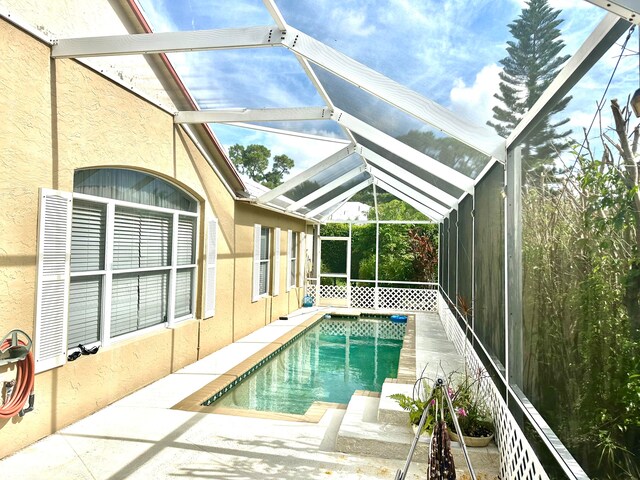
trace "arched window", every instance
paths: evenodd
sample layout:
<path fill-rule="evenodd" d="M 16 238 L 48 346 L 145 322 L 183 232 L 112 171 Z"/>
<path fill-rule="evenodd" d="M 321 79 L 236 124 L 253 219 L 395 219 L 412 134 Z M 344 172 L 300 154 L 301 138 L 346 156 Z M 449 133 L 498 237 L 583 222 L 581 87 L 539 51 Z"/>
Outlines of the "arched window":
<path fill-rule="evenodd" d="M 75 172 L 71 232 L 71 255 L 67 346 L 71 348 L 110 340 L 140 330 L 193 317 L 196 273 L 196 244 L 198 225 L 198 202 L 184 191 L 164 180 L 146 173 L 124 169 L 102 168 L 82 170 Z"/>

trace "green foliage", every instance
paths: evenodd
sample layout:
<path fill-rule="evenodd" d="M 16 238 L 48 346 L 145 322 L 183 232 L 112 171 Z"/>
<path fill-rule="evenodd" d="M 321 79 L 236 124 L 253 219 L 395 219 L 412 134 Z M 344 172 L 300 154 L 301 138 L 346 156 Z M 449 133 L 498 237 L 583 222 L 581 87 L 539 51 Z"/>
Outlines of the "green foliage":
<path fill-rule="evenodd" d="M 418 281 L 433 282 L 437 277 L 438 230 L 436 225 L 388 224 L 380 224 L 378 277 L 382 281 Z M 375 280 L 376 224 L 353 224 L 352 228 L 351 259 L 351 278 L 363 280 Z M 344 242 L 325 241 L 322 245 L 322 272 L 343 273 L 346 265 L 344 257 L 345 253 Z M 394 200 L 385 207 L 385 213 L 396 212 L 398 219 L 408 218 L 415 219 L 415 214 L 419 214 L 402 202 Z M 342 223 L 332 223 L 321 226 L 321 236 L 349 237 L 349 225 Z"/>
<path fill-rule="evenodd" d="M 408 420 L 410 425 L 418 426 L 425 408 L 426 408 L 431 399 L 423 400 L 418 397 L 414 398 L 410 397 L 406 394 L 391 394 L 389 398 L 395 400 L 402 409 L 408 412 L 409 416 Z M 428 413 L 426 420 L 421 433 L 430 433 L 433 428 L 435 418 L 433 413 Z"/>
<path fill-rule="evenodd" d="M 479 371 L 472 375 L 465 369 L 464 375 L 455 382 L 455 387 L 448 389 L 448 393 L 451 398 L 453 407 L 456 412 L 459 425 L 464 435 L 474 437 L 484 437 L 492 435 L 495 429 L 488 409 L 480 389 L 482 379 L 486 377 L 486 373 Z M 445 418 L 450 429 L 456 428 L 451 418 L 450 412 L 446 411 Z M 452 374 L 449 379 L 456 378 L 457 374 Z"/>
<path fill-rule="evenodd" d="M 478 371 L 474 376 L 465 370 L 463 374 L 455 372 L 449 374 L 445 383 L 446 387 L 437 388 L 434 393 L 427 398 L 416 391 L 422 385 L 422 391 L 430 391 L 433 382 L 428 379 L 419 379 L 414 386 L 414 396 L 396 393 L 388 397 L 395 400 L 401 408 L 409 413 L 409 424 L 418 426 L 425 408 L 430 407 L 422 432 L 431 433 L 437 408 L 443 407 L 445 419 L 450 430 L 455 431 L 455 426 L 444 395 L 449 395 L 454 410 L 461 430 L 465 436 L 484 437 L 492 435 L 495 430 L 491 417 L 480 389 L 481 382 L 485 375 Z"/>
<path fill-rule="evenodd" d="M 428 220 L 428 218 L 406 203 L 397 199 L 393 199 L 387 202 L 378 204 L 378 216 L 379 220 L 419 220 L 421 221 Z M 375 220 L 375 212 L 372 208 L 369 212 L 368 216 L 370 220 Z"/>
<path fill-rule="evenodd" d="M 263 145 L 253 144 L 246 147 L 239 144 L 235 144 L 229 148 L 229 154 L 230 158 L 240 173 L 245 174 L 255 181 L 270 188 L 274 188 L 282 183 L 284 177 L 294 166 L 294 161 L 285 155 L 278 155 L 273 158 L 272 162 L 272 169 L 267 171 L 270 161 L 271 151 Z"/>
<path fill-rule="evenodd" d="M 607 479 L 623 479 L 640 478 L 640 460 L 635 454 L 640 451 L 640 367 L 639 344 L 634 338 L 626 300 L 628 285 L 636 274 L 637 252 L 635 241 L 636 223 L 632 198 L 635 187 L 624 182 L 619 168 L 606 158 L 602 161 L 577 156 L 576 176 L 566 180 L 563 189 L 529 185 L 523 195 L 523 233 L 525 352 L 525 392 L 592 478 Z"/>
<path fill-rule="evenodd" d="M 563 20 L 558 18 L 561 11 L 550 8 L 546 0 L 530 0 L 517 19 L 508 26 L 513 39 L 507 42 L 507 50 L 508 56 L 501 60 L 503 70 L 500 74 L 499 94 L 494 95 L 502 104 L 493 108 L 495 122 L 486 122 L 502 136 L 507 137 L 556 76 L 562 64 L 568 60 L 569 55 L 559 56 L 564 46 L 559 28 Z M 539 122 L 535 130 L 524 142 L 522 151 L 524 168 L 539 175 L 550 170 L 555 151 L 564 149 L 567 144 L 565 139 L 572 132 L 568 131 L 558 132 L 557 129 L 568 122 L 568 118 L 552 123 L 552 117 L 565 109 L 571 97 L 565 97 Z"/>
<path fill-rule="evenodd" d="M 254 180 L 258 182 L 262 181 L 263 175 L 267 169 L 271 153 L 269 149 L 263 145 L 252 144 L 246 147 L 239 144 L 235 144 L 229 148 L 229 154 L 230 158 L 240 173 L 245 174 Z"/>

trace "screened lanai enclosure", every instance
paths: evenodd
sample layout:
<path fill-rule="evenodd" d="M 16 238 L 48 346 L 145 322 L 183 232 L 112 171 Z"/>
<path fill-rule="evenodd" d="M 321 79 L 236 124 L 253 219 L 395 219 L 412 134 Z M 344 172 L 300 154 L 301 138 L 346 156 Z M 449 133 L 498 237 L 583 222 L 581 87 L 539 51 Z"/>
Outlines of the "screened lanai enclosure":
<path fill-rule="evenodd" d="M 438 312 L 447 332 L 472 369 L 485 369 L 490 376 L 482 387 L 495 422 L 502 478 L 640 478 L 640 212 L 637 114 L 640 109 L 639 37 L 640 5 L 634 0 L 455 2 L 300 2 L 292 0 L 243 0 L 235 2 L 135 0 L 130 2 L 148 33 L 128 35 L 71 30 L 53 42 L 52 57 L 81 59 L 117 82 L 133 81 L 134 92 L 165 109 L 160 100 L 144 88 L 144 80 L 116 64 L 117 59 L 144 55 L 148 62 L 170 65 L 191 100 L 172 112 L 175 124 L 190 132 L 194 124 L 206 124 L 222 146 L 262 144 L 297 161 L 272 189 L 245 182 L 244 200 L 306 220 L 305 292 L 318 305 Z M 526 72 L 514 65 L 518 47 L 547 47 L 554 66 L 541 64 Z M 546 25 L 512 40 L 527 9 L 558 12 Z M 369 205 L 363 218 L 339 218 L 334 214 L 354 200 Z M 563 36 L 546 45 L 539 39 L 551 28 Z"/>

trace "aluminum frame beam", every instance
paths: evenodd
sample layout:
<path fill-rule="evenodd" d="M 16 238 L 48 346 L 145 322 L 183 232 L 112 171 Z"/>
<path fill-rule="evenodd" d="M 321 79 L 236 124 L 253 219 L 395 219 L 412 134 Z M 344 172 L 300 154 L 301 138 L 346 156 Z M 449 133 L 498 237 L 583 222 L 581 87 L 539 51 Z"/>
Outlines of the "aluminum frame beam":
<path fill-rule="evenodd" d="M 395 188 L 400 191 L 402 191 L 415 200 L 440 215 L 444 216 L 449 213 L 450 209 L 438 203 L 434 200 L 424 195 L 410 186 L 396 179 L 372 165 L 370 165 L 371 173 L 375 178 L 381 180 L 386 184 Z"/>
<path fill-rule="evenodd" d="M 521 159 L 521 148 L 514 148 L 508 155 L 505 172 L 505 183 L 506 193 L 504 214 L 505 236 L 505 344 L 506 369 L 505 376 L 510 385 L 517 385 L 522 388 L 524 376 L 523 345 L 523 265 L 522 248 L 523 244 L 522 233 Z"/>
<path fill-rule="evenodd" d="M 377 186 L 388 192 L 410 205 L 418 211 L 437 223 L 442 221 L 444 217 L 436 212 L 435 212 L 408 195 L 387 184 L 382 180 L 376 178 L 374 182 Z"/>
<path fill-rule="evenodd" d="M 408 171 L 403 169 L 391 161 L 363 146 L 358 144 L 357 150 L 367 161 L 369 165 L 378 167 L 378 169 L 383 169 L 399 177 L 401 177 L 417 189 L 434 198 L 451 208 L 457 209 L 458 199 L 433 185 L 414 174 Z"/>
<path fill-rule="evenodd" d="M 385 102 L 416 118 L 433 126 L 473 148 L 491 156 L 495 156 L 504 160 L 504 139 L 498 136 L 492 128 L 482 125 L 474 125 L 460 119 L 457 115 L 435 102 L 400 84 L 294 28 L 289 27 L 283 42 L 284 46 L 330 72 L 364 90 Z"/>
<path fill-rule="evenodd" d="M 506 140 L 506 147 L 509 151 L 515 146 L 520 145 L 533 130 L 536 126 L 551 110 L 608 50 L 630 26 L 630 23 L 609 12 L 594 30 L 542 94 L 533 106 L 523 117 Z"/>
<path fill-rule="evenodd" d="M 316 199 L 345 183 L 362 173 L 368 170 L 365 165 L 361 165 L 344 174 L 318 189 L 313 192 L 290 205 L 286 210 L 288 212 L 294 211 L 305 206 Z"/>
<path fill-rule="evenodd" d="M 265 108 L 257 109 L 243 108 L 189 111 L 178 111 L 174 117 L 174 123 L 178 124 L 191 123 L 221 123 L 244 122 L 287 121 L 320 120 L 329 120 L 331 117 L 331 110 L 326 107 L 294 107 L 290 108 Z"/>
<path fill-rule="evenodd" d="M 333 114 L 333 119 L 355 133 L 384 148 L 388 151 L 401 157 L 405 160 L 456 187 L 469 193 L 472 192 L 474 185 L 473 179 L 442 163 L 427 155 L 422 153 L 351 115 L 336 108 Z"/>
<path fill-rule="evenodd" d="M 283 16 L 275 2 L 271 0 L 263 0 L 263 4 L 268 11 L 271 16 L 281 30 L 285 31 L 288 27 L 285 20 Z"/>
<path fill-rule="evenodd" d="M 635 0 L 586 0 L 589 2 L 602 8 L 607 10 L 612 13 L 635 24 L 640 24 L 640 4 Z"/>
<path fill-rule="evenodd" d="M 274 26 L 260 26 L 254 27 L 191 31 L 138 34 L 94 37 L 68 38 L 56 40 L 52 47 L 52 58 L 74 58 L 125 55 L 179 52 L 224 49 L 251 48 L 281 46 L 285 33 Z"/>
<path fill-rule="evenodd" d="M 358 184 L 346 191 L 334 197 L 328 201 L 312 210 L 305 215 L 306 217 L 310 219 L 332 207 L 333 205 L 349 198 L 373 183 L 374 179 L 371 177 L 366 180 Z"/>
<path fill-rule="evenodd" d="M 286 192 L 330 167 L 343 160 L 355 152 L 355 144 L 350 144 L 337 152 L 288 180 L 277 187 L 257 198 L 258 203 L 267 203 L 279 196 L 285 194 Z"/>

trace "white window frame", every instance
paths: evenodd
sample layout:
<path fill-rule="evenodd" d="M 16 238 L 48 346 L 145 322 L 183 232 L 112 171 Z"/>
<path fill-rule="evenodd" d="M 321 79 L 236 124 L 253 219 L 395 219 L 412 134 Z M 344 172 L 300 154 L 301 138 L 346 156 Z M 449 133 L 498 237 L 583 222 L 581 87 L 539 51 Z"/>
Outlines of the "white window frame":
<path fill-rule="evenodd" d="M 281 252 L 281 228 L 277 227 L 274 230 L 274 239 L 273 246 L 274 244 L 273 255 L 273 272 L 272 295 L 278 297 L 280 289 L 280 274 Z"/>
<path fill-rule="evenodd" d="M 260 224 L 254 224 L 254 240 L 253 263 L 253 277 L 252 298 L 252 302 L 255 302 L 262 298 L 268 297 L 269 295 L 271 284 L 271 239 L 272 229 L 268 227 L 264 227 Z M 267 245 L 266 258 L 261 258 L 261 251 L 262 233 L 263 229 L 267 231 L 266 241 L 270 243 Z M 265 291 L 261 291 L 260 278 L 260 269 L 263 264 L 267 264 Z"/>
<path fill-rule="evenodd" d="M 151 331 L 174 326 L 180 322 L 190 319 L 195 318 L 195 313 L 198 270 L 196 259 L 199 246 L 199 203 L 196 212 L 191 212 L 124 201 L 78 193 L 72 193 L 73 199 L 77 199 L 106 205 L 106 229 L 104 270 L 97 270 L 77 272 L 70 272 L 70 279 L 85 276 L 102 276 L 102 309 L 100 335 L 100 340 L 89 345 L 101 345 L 105 346 L 132 338 Z M 171 253 L 170 264 L 166 266 L 156 267 L 146 267 L 126 269 L 113 269 L 113 253 L 115 213 L 116 207 L 122 207 L 170 215 L 172 223 Z M 129 273 L 146 273 L 165 271 L 169 274 L 169 285 L 167 295 L 167 321 L 148 327 L 126 333 L 112 338 L 110 334 L 111 330 L 111 319 L 112 301 L 111 297 L 113 277 L 119 275 Z M 178 224 L 180 216 L 195 218 L 194 247 L 193 264 L 177 265 Z M 190 313 L 179 317 L 175 317 L 176 272 L 190 268 L 192 272 Z M 68 348 L 73 351 L 73 346 Z"/>
<path fill-rule="evenodd" d="M 215 316 L 216 293 L 217 259 L 218 222 L 218 219 L 213 219 L 208 222 L 207 241 L 206 264 L 205 297 L 204 317 L 206 318 Z"/>
<path fill-rule="evenodd" d="M 298 283 L 299 273 L 298 266 L 299 248 L 299 244 L 298 244 L 300 236 L 299 232 L 295 232 L 291 230 L 288 230 L 287 255 L 287 292 L 296 287 Z M 294 280 L 292 283 L 292 276 L 296 275 Z"/>

